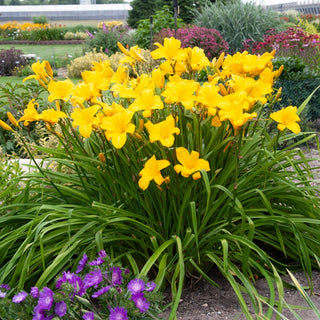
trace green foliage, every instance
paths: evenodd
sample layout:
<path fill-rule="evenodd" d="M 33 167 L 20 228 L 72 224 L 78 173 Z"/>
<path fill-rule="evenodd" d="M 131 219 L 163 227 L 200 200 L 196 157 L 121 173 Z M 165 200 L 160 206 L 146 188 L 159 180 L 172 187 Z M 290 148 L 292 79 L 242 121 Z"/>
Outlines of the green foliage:
<path fill-rule="evenodd" d="M 104 30 L 100 30 L 93 35 L 91 35 L 87 38 L 85 46 L 85 51 L 91 51 L 93 50 L 105 52 L 109 55 L 113 54 L 119 50 L 117 43 L 120 42 L 125 46 L 131 46 L 135 44 L 134 33 L 132 30 L 125 26 L 117 26 L 119 27 L 114 27 L 110 29 L 104 27 Z"/>
<path fill-rule="evenodd" d="M 44 90 L 32 82 L 23 84 L 17 83 L 9 84 L 11 83 L 0 84 L 0 118 L 8 124 L 11 125 L 6 113 L 9 112 L 18 120 L 22 115 L 31 98 L 37 99 L 41 104 L 41 108 L 45 108 L 47 104 L 43 97 Z M 22 146 L 20 141 L 14 133 L 0 129 L 0 146 L 4 154 L 10 155 L 14 155 L 24 158 L 26 155 L 25 150 Z M 26 141 L 31 145 L 39 142 L 45 135 L 42 130 L 38 130 L 36 125 L 34 124 L 27 128 L 23 126 L 20 128 L 26 137 Z"/>
<path fill-rule="evenodd" d="M 236 1 L 225 4 L 219 1 L 214 3 L 207 2 L 195 15 L 194 24 L 199 26 L 218 30 L 221 34 L 225 41 L 227 41 L 230 47 L 230 52 L 233 53 L 242 49 L 243 42 L 247 39 L 251 39 L 255 41 L 262 41 L 263 37 L 267 30 L 273 28 L 280 29 L 285 22 L 281 21 L 277 12 L 263 8 L 252 3 L 244 3 L 240 1 Z"/>
<path fill-rule="evenodd" d="M 144 19 L 148 19 L 154 12 L 154 0 L 133 0 L 130 4 L 132 8 L 129 12 L 128 15 L 127 22 L 130 27 L 135 28 L 137 27 L 140 20 Z"/>
<path fill-rule="evenodd" d="M 170 11 L 170 7 L 164 6 L 162 10 L 156 12 L 153 16 L 153 21 L 152 30 L 153 34 L 158 32 L 164 28 L 171 28 L 171 29 L 175 27 L 175 22 L 173 17 Z M 142 48 L 150 48 L 150 43 L 153 43 L 153 39 L 150 39 L 150 20 L 148 19 L 139 21 L 135 36 L 138 45 Z M 181 28 L 183 26 L 183 22 L 181 19 L 177 19 L 177 28 Z"/>
<path fill-rule="evenodd" d="M 31 18 L 33 19 L 32 20 L 34 24 L 48 24 L 49 20 L 47 16 L 35 16 Z"/>
<path fill-rule="evenodd" d="M 105 53 L 93 51 L 91 52 L 87 52 L 84 56 L 80 57 L 77 58 L 72 61 L 70 65 L 67 66 L 68 70 L 68 76 L 71 78 L 79 78 L 81 77 L 81 73 L 86 70 L 91 70 L 93 61 L 94 62 L 99 62 L 108 59 L 108 55 L 105 54 Z"/>
<path fill-rule="evenodd" d="M 56 40 L 62 40 L 64 39 L 64 35 L 67 31 L 66 28 L 60 27 L 48 27 L 44 28 L 41 28 L 29 31 L 27 30 L 21 31 L 20 39 L 35 41 Z"/>

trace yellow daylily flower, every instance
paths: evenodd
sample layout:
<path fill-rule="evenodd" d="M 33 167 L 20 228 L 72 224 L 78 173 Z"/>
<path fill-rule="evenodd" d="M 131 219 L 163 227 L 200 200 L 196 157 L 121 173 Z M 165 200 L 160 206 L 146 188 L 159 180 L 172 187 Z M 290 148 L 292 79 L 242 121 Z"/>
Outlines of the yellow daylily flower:
<path fill-rule="evenodd" d="M 112 72 L 104 71 L 89 71 L 87 70 L 82 72 L 81 75 L 84 82 L 88 84 L 88 83 L 92 83 L 98 90 L 108 90 L 109 88 L 111 79 L 114 73 L 111 68 L 110 68 Z"/>
<path fill-rule="evenodd" d="M 100 106 L 96 105 L 95 105 L 88 108 L 77 108 L 71 113 L 71 117 L 73 120 L 73 124 L 72 124 L 74 128 L 79 127 L 79 131 L 81 135 L 85 138 L 89 138 L 91 134 L 93 125 L 97 125 L 98 120 L 95 116 L 95 115 L 100 108 Z"/>
<path fill-rule="evenodd" d="M 182 164 L 178 164 L 174 166 L 174 169 L 178 175 L 180 172 L 182 176 L 188 178 L 191 174 L 194 181 L 201 178 L 201 174 L 199 171 L 201 170 L 210 171 L 210 166 L 208 161 L 203 159 L 199 159 L 199 153 L 195 151 L 191 151 L 191 153 L 189 153 L 187 149 L 183 147 L 180 147 L 176 149 L 176 154 L 178 161 Z"/>
<path fill-rule="evenodd" d="M 24 116 L 21 117 L 17 122 L 24 121 L 24 126 L 30 125 L 29 124 L 30 122 L 37 121 L 40 119 L 40 115 L 39 114 L 35 108 L 35 106 L 39 106 L 39 104 L 34 102 L 35 100 L 36 99 L 32 99 L 28 104 L 27 108 L 24 111 Z"/>
<path fill-rule="evenodd" d="M 184 62 L 184 61 L 177 60 L 179 61 L 170 60 L 168 60 L 160 64 L 160 69 L 166 74 L 172 74 L 180 75 L 183 73 L 187 71 L 187 66 Z"/>
<path fill-rule="evenodd" d="M 53 78 L 53 72 L 51 67 L 48 61 L 45 60 L 41 62 L 40 61 L 36 61 L 38 62 L 32 64 L 31 68 L 35 75 L 31 75 L 23 79 L 23 82 L 30 79 L 35 79 L 39 81 L 43 81 L 46 83 L 48 83 L 48 79 L 46 78 Z"/>
<path fill-rule="evenodd" d="M 49 110 L 44 110 L 40 115 L 39 120 L 42 120 L 48 123 L 53 124 L 54 124 L 58 122 L 60 118 L 66 118 L 67 116 L 64 112 L 60 111 L 56 111 L 55 109 L 47 109 Z"/>
<path fill-rule="evenodd" d="M 165 81 L 165 73 L 159 68 L 157 68 L 152 71 L 152 79 L 154 83 L 157 88 L 162 89 L 164 87 Z"/>
<path fill-rule="evenodd" d="M 149 139 L 152 144 L 155 141 L 160 141 L 161 144 L 166 147 L 170 147 L 173 145 L 174 141 L 174 134 L 179 135 L 180 133 L 180 129 L 175 126 L 175 120 L 172 115 L 170 115 L 165 119 L 167 120 L 154 124 L 149 121 L 144 125 L 147 129 L 149 133 Z"/>
<path fill-rule="evenodd" d="M 82 105 L 84 101 L 89 101 L 93 98 L 101 96 L 101 91 L 95 87 L 96 86 L 92 83 L 79 82 L 72 90 L 71 94 L 71 98 L 70 100 L 73 105 L 79 104 Z"/>
<path fill-rule="evenodd" d="M 125 143 L 127 139 L 127 133 L 133 134 L 135 130 L 135 125 L 131 121 L 134 113 L 128 110 L 126 110 L 123 112 L 117 113 L 112 116 L 108 117 L 104 117 L 101 121 L 100 126 L 105 132 L 106 138 L 111 141 L 114 147 L 118 149 L 122 148 Z"/>
<path fill-rule="evenodd" d="M 202 49 L 198 47 L 195 47 L 191 48 L 187 48 L 185 49 L 188 55 L 187 62 L 190 67 L 190 69 L 195 71 L 202 70 L 204 67 L 209 66 L 210 66 L 210 62 L 208 58 L 206 56 L 203 49 Z"/>
<path fill-rule="evenodd" d="M 7 112 L 7 114 L 8 118 L 13 125 L 17 127 L 21 127 L 20 126 L 18 122 L 15 118 L 11 113 L 12 112 Z"/>
<path fill-rule="evenodd" d="M 219 114 L 220 121 L 229 120 L 233 126 L 236 131 L 238 128 L 243 126 L 247 121 L 257 116 L 256 112 L 252 113 L 243 112 L 249 109 L 249 103 L 247 98 L 247 94 L 243 91 L 239 91 L 228 95 L 223 97 L 218 104 L 219 109 L 220 107 Z"/>
<path fill-rule="evenodd" d="M 14 132 L 14 130 L 6 123 L 0 119 L 0 128 L 1 126 L 4 130 Z"/>
<path fill-rule="evenodd" d="M 213 115 L 213 117 L 216 113 L 216 108 L 218 103 L 221 99 L 221 95 L 219 93 L 219 88 L 213 80 L 212 82 L 208 83 L 208 82 L 204 83 L 200 88 L 197 93 L 196 100 L 208 109 L 208 115 Z"/>
<path fill-rule="evenodd" d="M 187 57 L 187 52 L 186 52 L 182 49 L 181 48 L 181 44 L 180 40 L 176 39 L 173 37 L 169 38 L 165 38 L 164 41 L 164 45 L 159 44 L 161 43 L 156 42 L 155 45 L 159 48 L 151 52 L 151 55 L 153 59 L 159 59 L 164 58 L 167 60 L 185 60 Z"/>
<path fill-rule="evenodd" d="M 137 61 L 145 61 L 144 57 L 141 54 L 141 48 L 139 48 L 137 44 L 136 46 L 130 48 L 130 51 L 129 51 L 123 47 L 123 45 L 119 42 L 117 43 L 119 48 L 126 56 L 126 57 L 121 59 L 120 62 L 121 63 L 129 63 L 131 64 L 136 62 Z"/>
<path fill-rule="evenodd" d="M 293 132 L 297 134 L 301 131 L 300 127 L 298 123 L 300 120 L 299 116 L 297 114 L 297 107 L 289 106 L 288 107 L 280 110 L 271 114 L 270 117 L 272 119 L 279 123 L 278 124 L 277 128 L 281 131 L 287 128 Z"/>
<path fill-rule="evenodd" d="M 48 85 L 48 90 L 50 94 L 48 97 L 48 101 L 51 102 L 55 100 L 59 100 L 60 99 L 64 101 L 68 101 L 72 92 L 72 90 L 74 86 L 73 82 L 71 80 L 67 79 L 68 80 L 61 81 L 57 81 L 51 80 Z"/>
<path fill-rule="evenodd" d="M 138 182 L 139 186 L 142 190 L 146 190 L 148 187 L 151 181 L 153 180 L 155 181 L 157 185 L 161 185 L 165 180 L 161 174 L 161 170 L 169 166 L 170 164 L 171 163 L 167 160 L 157 160 L 154 154 L 150 159 L 145 162 L 144 168 L 138 173 L 141 177 Z"/>
<path fill-rule="evenodd" d="M 228 85 L 235 91 L 246 91 L 249 103 L 249 109 L 259 100 L 264 105 L 267 101 L 266 95 L 273 92 L 272 86 L 273 82 L 270 83 L 265 81 L 256 80 L 250 77 L 244 77 L 237 75 L 232 75 L 232 79 L 228 81 Z"/>
<path fill-rule="evenodd" d="M 148 89 L 144 90 L 143 90 L 141 95 L 129 106 L 129 110 L 136 112 L 142 110 L 143 110 L 143 116 L 146 117 L 150 117 L 151 115 L 151 111 L 157 109 L 163 109 L 164 106 L 160 96 L 154 94 L 153 90 Z"/>
<path fill-rule="evenodd" d="M 161 95 L 165 97 L 165 102 L 169 104 L 176 103 L 181 103 L 186 109 L 190 110 L 193 108 L 196 97 L 194 94 L 197 91 L 199 84 L 198 82 L 191 80 L 185 80 L 176 75 L 176 76 L 171 77 L 164 90 Z"/>
<path fill-rule="evenodd" d="M 116 71 L 113 75 L 110 80 L 110 83 L 114 83 L 121 84 L 127 82 L 129 78 L 128 75 L 128 69 L 126 66 L 120 65 L 119 65 Z"/>

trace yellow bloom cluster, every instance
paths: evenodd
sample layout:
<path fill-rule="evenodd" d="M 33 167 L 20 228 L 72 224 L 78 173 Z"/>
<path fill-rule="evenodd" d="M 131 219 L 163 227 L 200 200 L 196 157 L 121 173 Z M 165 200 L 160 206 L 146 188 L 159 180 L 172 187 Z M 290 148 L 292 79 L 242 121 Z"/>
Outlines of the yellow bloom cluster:
<path fill-rule="evenodd" d="M 38 29 L 47 28 L 49 27 L 49 24 L 37 24 L 25 22 L 26 23 L 20 23 L 16 21 L 11 21 L 13 22 L 10 22 L 0 25 L 0 29 L 3 30 L 10 30 L 14 29 L 23 30 L 29 30 L 29 31 Z"/>
<path fill-rule="evenodd" d="M 119 20 L 115 20 L 111 21 L 103 21 L 98 24 L 98 28 L 103 28 L 103 24 L 109 29 L 117 26 L 121 26 L 123 25 L 123 21 Z"/>
<path fill-rule="evenodd" d="M 202 149 L 192 150 L 188 142 L 183 145 L 183 139 L 177 139 L 181 133 L 187 131 L 192 135 L 192 128 L 181 126 L 184 118 L 198 117 L 199 121 L 209 125 L 209 130 L 215 130 L 225 122 L 228 134 L 236 135 L 253 119 L 257 119 L 257 108 L 263 106 L 273 91 L 273 83 L 282 70 L 274 72 L 271 61 L 275 53 L 266 53 L 261 56 L 251 55 L 246 52 L 226 56 L 222 55 L 210 63 L 202 49 L 196 48 L 182 49 L 180 41 L 173 38 L 166 38 L 163 45 L 156 43 L 158 48 L 150 53 L 154 59 L 164 59 L 160 66 L 148 74 L 144 73 L 129 77 L 127 64 L 133 65 L 144 60 L 141 54 L 141 49 L 136 46 L 127 50 L 119 43 L 119 47 L 126 56 L 116 70 L 112 69 L 108 60 L 99 63 L 95 62 L 91 71 L 82 72 L 82 80 L 75 86 L 70 80 L 58 81 L 53 78 L 51 67 L 46 61 L 36 63 L 31 67 L 35 74 L 24 79 L 35 78 L 49 93 L 48 102 L 56 102 L 55 107 L 38 114 L 37 103 L 32 100 L 21 118 L 13 124 L 23 121 L 25 126 L 34 121 L 44 121 L 53 133 L 53 126 L 60 121 L 62 126 L 65 117 L 72 123 L 72 127 L 79 130 L 80 135 L 84 138 L 89 138 L 93 132 L 103 135 L 117 149 L 123 148 L 129 138 L 140 142 L 142 146 L 153 144 L 163 149 L 162 158 L 169 152 L 174 156 L 157 160 L 154 153 L 146 162 L 140 173 L 139 187 L 146 190 L 153 179 L 157 185 L 170 181 L 169 177 L 164 178 L 160 171 L 170 166 L 173 158 L 173 172 L 187 178 L 191 176 L 194 180 L 201 179 L 201 170 L 210 171 L 210 166 Z M 271 114 L 271 118 L 278 122 L 280 131 L 286 128 L 299 133 L 298 118 L 295 107 L 290 107 Z M 201 70 L 206 70 L 210 75 L 205 83 L 195 80 Z M 60 110 L 60 106 L 70 101 L 72 108 Z M 99 160 L 104 155 L 99 154 Z"/>

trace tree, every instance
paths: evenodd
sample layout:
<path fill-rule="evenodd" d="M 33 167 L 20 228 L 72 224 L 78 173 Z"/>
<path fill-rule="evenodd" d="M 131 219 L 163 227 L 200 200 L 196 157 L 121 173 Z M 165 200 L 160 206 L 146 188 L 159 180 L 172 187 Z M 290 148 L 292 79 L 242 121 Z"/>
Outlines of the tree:
<path fill-rule="evenodd" d="M 149 18 L 155 11 L 155 7 L 154 2 L 153 0 L 133 0 L 131 3 L 132 10 L 129 11 L 129 13 L 127 21 L 128 25 L 132 27 L 132 28 L 136 28 L 140 20 Z"/>

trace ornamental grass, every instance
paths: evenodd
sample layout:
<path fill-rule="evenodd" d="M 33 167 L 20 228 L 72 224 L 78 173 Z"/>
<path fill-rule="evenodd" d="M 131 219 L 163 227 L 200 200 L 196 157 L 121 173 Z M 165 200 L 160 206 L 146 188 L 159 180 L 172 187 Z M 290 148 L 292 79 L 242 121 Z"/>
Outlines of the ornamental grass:
<path fill-rule="evenodd" d="M 19 135 L 21 128 L 35 122 L 42 124 L 57 141 L 56 148 L 38 147 L 46 160 L 52 163 L 53 167 L 43 168 L 18 178 L 24 186 L 9 203 L 0 207 L 0 281 L 18 289 L 34 285 L 40 288 L 47 286 L 57 274 L 79 262 L 84 252 L 93 254 L 104 249 L 130 267 L 138 277 L 148 276 L 162 289 L 170 283 L 172 295 L 171 312 L 168 319 L 174 319 L 185 279 L 194 275 L 203 277 L 215 286 L 214 276 L 218 271 L 229 281 L 237 296 L 243 312 L 248 319 L 254 319 L 242 296 L 249 295 L 255 314 L 271 318 L 274 309 L 281 313 L 284 304 L 275 297 L 283 297 L 284 291 L 280 275 L 287 270 L 302 268 L 312 287 L 312 270 L 319 267 L 320 248 L 320 222 L 319 195 L 309 162 L 298 145 L 313 139 L 315 134 L 300 133 L 299 118 L 308 101 L 297 107 L 292 105 L 273 113 L 273 104 L 280 99 L 281 90 L 274 90 L 274 84 L 282 69 L 273 70 L 272 61 L 275 52 L 253 55 L 246 52 L 223 56 L 210 62 L 202 50 L 196 47 L 183 49 L 179 40 L 166 38 L 151 54 L 154 59 L 160 60 L 161 64 L 150 73 L 137 46 L 126 49 L 119 43 L 120 50 L 125 54 L 116 71 L 112 69 L 108 60 L 94 63 L 91 71 L 82 72 L 82 81 L 75 85 L 69 80 L 59 81 L 54 78 L 48 61 L 38 62 L 31 67 L 35 73 L 24 80 L 35 79 L 48 91 L 48 109 L 43 110 L 35 100 L 31 99 L 21 118 L 16 120 L 9 114 L 10 123 L 0 122 L 2 127 Z M 254 287 L 255 274 L 266 278 L 270 291 L 269 297 L 261 297 Z M 299 141 L 281 150 L 278 146 L 298 135 Z M 134 70 L 134 76 L 129 78 L 128 65 Z M 271 307 L 266 310 L 262 310 L 262 301 Z"/>

